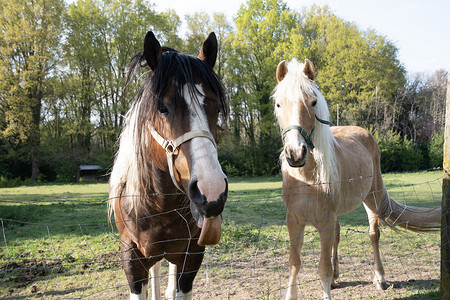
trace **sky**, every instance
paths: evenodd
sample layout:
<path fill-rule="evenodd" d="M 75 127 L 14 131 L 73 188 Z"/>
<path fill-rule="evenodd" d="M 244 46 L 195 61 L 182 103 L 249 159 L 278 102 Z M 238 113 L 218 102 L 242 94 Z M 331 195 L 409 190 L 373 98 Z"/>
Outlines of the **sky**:
<path fill-rule="evenodd" d="M 399 50 L 399 59 L 409 73 L 421 72 L 430 74 L 439 69 L 450 71 L 450 0 L 444 0 L 284 0 L 292 10 L 301 11 L 303 7 L 309 7 L 314 4 L 321 5 L 328 5 L 336 15 L 355 24 L 362 30 L 373 29 L 380 35 L 385 36 L 396 45 Z M 214 12 L 222 12 L 231 20 L 246 0 L 153 0 L 156 10 L 160 12 L 170 8 L 175 10 L 178 15 L 183 19 L 186 14 L 192 14 L 196 12 L 204 12 L 210 14 Z"/>

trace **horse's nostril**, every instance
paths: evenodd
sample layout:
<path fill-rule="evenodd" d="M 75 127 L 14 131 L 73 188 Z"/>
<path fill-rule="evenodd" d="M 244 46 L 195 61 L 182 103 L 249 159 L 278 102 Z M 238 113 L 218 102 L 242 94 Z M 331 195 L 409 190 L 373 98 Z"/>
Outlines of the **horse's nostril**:
<path fill-rule="evenodd" d="M 193 178 L 190 183 L 188 187 L 189 196 L 192 201 L 198 205 L 202 205 L 206 204 L 207 201 L 205 196 L 201 193 L 198 187 L 198 180 L 195 178 Z"/>
<path fill-rule="evenodd" d="M 301 158 L 304 159 L 306 157 L 307 153 L 307 147 L 304 145 L 302 145 L 301 154 Z"/>
<path fill-rule="evenodd" d="M 288 146 L 288 147 L 285 148 L 285 155 L 287 159 L 293 159 L 293 152 L 292 148 Z"/>

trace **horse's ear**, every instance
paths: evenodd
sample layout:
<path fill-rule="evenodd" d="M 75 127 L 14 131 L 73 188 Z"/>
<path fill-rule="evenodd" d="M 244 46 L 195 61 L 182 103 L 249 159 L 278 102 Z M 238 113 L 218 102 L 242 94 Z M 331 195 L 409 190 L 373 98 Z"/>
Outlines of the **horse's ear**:
<path fill-rule="evenodd" d="M 201 48 L 200 54 L 197 57 L 207 62 L 207 64 L 211 66 L 211 68 L 213 68 L 215 64 L 217 56 L 218 47 L 217 44 L 217 40 L 216 36 L 214 32 L 211 32 L 208 37 L 204 42 Z"/>
<path fill-rule="evenodd" d="M 313 64 L 310 60 L 306 59 L 305 58 L 305 63 L 304 65 L 303 72 L 310 80 L 314 81 L 315 77 L 315 72 Z"/>
<path fill-rule="evenodd" d="M 280 62 L 277 67 L 276 74 L 277 81 L 280 82 L 282 81 L 288 72 L 288 69 L 285 60 L 284 60 Z"/>
<path fill-rule="evenodd" d="M 162 49 L 160 44 L 156 38 L 152 31 L 148 31 L 145 37 L 144 44 L 144 56 L 150 69 L 154 71 L 158 64 L 162 54 Z"/>

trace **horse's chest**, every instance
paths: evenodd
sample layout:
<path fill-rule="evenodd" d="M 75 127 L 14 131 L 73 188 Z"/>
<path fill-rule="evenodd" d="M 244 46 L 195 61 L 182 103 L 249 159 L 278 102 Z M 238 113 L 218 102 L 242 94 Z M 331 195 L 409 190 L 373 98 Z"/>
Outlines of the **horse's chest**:
<path fill-rule="evenodd" d="M 288 214 L 295 215 L 296 219 L 307 220 L 314 220 L 321 217 L 325 212 L 334 212 L 335 208 L 332 199 L 326 194 L 317 190 L 315 187 L 306 185 L 295 188 L 289 187 L 283 188 L 283 198 Z"/>
<path fill-rule="evenodd" d="M 170 218 L 164 218 L 154 217 L 147 220 L 139 230 L 139 241 L 146 250 L 145 252 L 152 253 L 169 253 L 177 251 L 181 248 L 184 249 L 189 241 L 189 237 L 193 238 L 198 237 L 200 231 L 195 224 L 195 222 L 188 222 L 188 218 L 177 215 Z"/>

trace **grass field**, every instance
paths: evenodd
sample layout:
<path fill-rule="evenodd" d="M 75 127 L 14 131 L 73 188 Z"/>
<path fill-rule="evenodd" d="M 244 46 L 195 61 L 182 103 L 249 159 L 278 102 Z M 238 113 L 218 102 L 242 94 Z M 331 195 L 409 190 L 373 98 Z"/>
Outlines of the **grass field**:
<path fill-rule="evenodd" d="M 27 186 L 0 189 L 0 299 L 127 299 L 128 289 L 124 274 L 119 262 L 119 236 L 115 228 L 108 224 L 106 207 L 107 199 L 107 183 Z M 223 216 L 224 222 L 222 239 L 219 245 L 207 248 L 203 265 L 194 283 L 194 299 L 281 299 L 287 283 L 289 242 L 284 218 L 285 210 L 281 197 L 281 175 L 276 177 L 230 178 L 229 197 Z M 332 291 L 333 299 L 438 299 L 439 292 L 440 232 L 421 234 L 402 231 L 396 232 L 388 228 L 382 229 L 381 248 L 386 277 L 390 285 L 387 291 L 376 291 L 371 282 L 372 276 L 371 265 L 373 260 L 366 215 L 362 206 L 341 218 L 341 242 L 339 247 L 340 271 L 340 286 Z M 442 171 L 382 175 L 391 196 L 400 202 L 423 207 L 440 206 Z M 301 299 L 316 299 L 322 296 L 317 270 L 319 247 L 318 233 L 312 228 L 307 228 L 303 251 L 303 269 L 299 277 Z M 167 267 L 163 263 L 162 278 L 163 284 L 167 276 Z"/>

